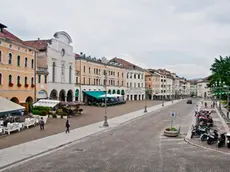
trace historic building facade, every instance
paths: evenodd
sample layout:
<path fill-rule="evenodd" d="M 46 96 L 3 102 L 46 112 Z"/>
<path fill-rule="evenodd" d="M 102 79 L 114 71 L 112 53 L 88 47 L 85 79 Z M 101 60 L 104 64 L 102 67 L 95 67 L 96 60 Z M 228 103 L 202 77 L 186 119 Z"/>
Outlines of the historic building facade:
<path fill-rule="evenodd" d="M 100 59 L 94 58 L 96 57 L 93 58 L 84 54 L 79 54 L 81 55 L 76 54 L 75 57 L 75 72 L 76 76 L 75 81 L 76 81 L 75 94 L 75 100 L 78 101 L 85 101 L 84 92 L 85 91 L 105 91 L 105 83 L 107 87 L 107 93 L 110 94 L 120 94 L 124 95 L 125 100 L 126 98 L 126 72 L 122 65 L 120 64 L 109 61 L 105 58 Z"/>
<path fill-rule="evenodd" d="M 109 62 L 121 64 L 126 70 L 125 72 L 126 74 L 126 82 L 127 92 L 126 90 L 127 96 L 127 100 L 135 101 L 138 100 L 144 100 L 145 98 L 145 70 L 144 70 L 138 66 L 135 65 L 123 59 L 119 58 L 114 58 Z"/>
<path fill-rule="evenodd" d="M 46 40 L 40 40 L 26 41 L 27 45 L 33 46 L 39 50 L 38 57 L 37 62 L 38 60 L 38 68 L 37 77 L 39 86 L 37 92 L 38 98 L 44 98 L 46 97 L 50 99 L 64 101 L 73 101 L 75 98 L 74 94 L 75 90 L 75 59 L 73 51 L 73 47 L 71 46 L 72 40 L 68 33 L 63 31 L 55 33 L 53 38 Z M 48 90 L 47 94 L 45 93 L 46 83 Z M 44 84 L 40 83 L 43 82 Z"/>
<path fill-rule="evenodd" d="M 0 96 L 4 97 L 16 103 L 24 105 L 27 111 L 28 107 L 28 103 L 32 103 L 36 97 L 35 87 L 36 59 L 36 50 L 31 47 L 26 45 L 23 40 L 22 40 L 13 34 L 6 30 L 6 26 L 0 23 Z"/>

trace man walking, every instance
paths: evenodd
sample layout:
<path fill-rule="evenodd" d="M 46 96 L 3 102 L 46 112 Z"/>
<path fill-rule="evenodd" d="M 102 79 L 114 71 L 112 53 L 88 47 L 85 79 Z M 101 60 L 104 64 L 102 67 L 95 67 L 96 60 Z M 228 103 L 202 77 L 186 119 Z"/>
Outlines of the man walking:
<path fill-rule="evenodd" d="M 42 116 L 39 123 L 40 123 L 40 130 L 44 130 L 44 121 Z"/>
<path fill-rule="evenodd" d="M 69 132 L 67 133 L 71 132 L 69 130 L 70 127 L 70 123 L 68 119 L 66 121 L 66 133 Z"/>

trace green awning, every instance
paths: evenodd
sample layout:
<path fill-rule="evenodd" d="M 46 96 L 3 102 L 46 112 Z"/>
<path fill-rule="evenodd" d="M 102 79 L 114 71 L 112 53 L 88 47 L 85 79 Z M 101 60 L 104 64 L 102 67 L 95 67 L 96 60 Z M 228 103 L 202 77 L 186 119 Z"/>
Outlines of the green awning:
<path fill-rule="evenodd" d="M 123 91 L 122 89 L 121 94 L 124 95 L 125 93 L 124 89 Z"/>
<path fill-rule="evenodd" d="M 111 93 L 115 94 L 116 92 L 116 90 L 112 90 L 114 91 Z"/>
<path fill-rule="evenodd" d="M 108 90 L 108 94 L 111 94 L 111 90 Z"/>
<path fill-rule="evenodd" d="M 79 93 L 79 90 L 77 88 L 75 92 L 75 97 L 78 97 Z"/>
<path fill-rule="evenodd" d="M 102 98 L 100 96 L 104 95 L 106 93 L 103 91 L 84 91 L 83 93 L 87 94 L 89 96 L 93 97 L 97 99 Z"/>
<path fill-rule="evenodd" d="M 120 90 L 117 90 L 117 94 L 120 94 Z"/>

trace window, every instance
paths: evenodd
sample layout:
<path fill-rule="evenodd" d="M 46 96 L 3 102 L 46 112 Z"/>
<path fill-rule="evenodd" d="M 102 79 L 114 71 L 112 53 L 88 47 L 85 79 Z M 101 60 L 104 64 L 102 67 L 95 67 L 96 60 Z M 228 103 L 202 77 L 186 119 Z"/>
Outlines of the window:
<path fill-rule="evenodd" d="M 27 84 L 27 77 L 25 77 L 24 82 L 26 86 Z"/>
<path fill-rule="evenodd" d="M 55 82 L 55 69 L 56 65 L 54 61 L 52 67 L 52 82 Z"/>
<path fill-rule="evenodd" d="M 124 86 L 124 82 L 122 80 L 122 86 Z"/>
<path fill-rule="evenodd" d="M 17 79 L 17 85 L 21 84 L 20 83 L 20 76 L 18 76 Z"/>
<path fill-rule="evenodd" d="M 62 83 L 65 82 L 65 66 L 66 65 L 62 64 L 61 71 L 61 81 Z"/>
<path fill-rule="evenodd" d="M 122 73 L 122 77 L 124 77 L 124 73 Z"/>
<path fill-rule="evenodd" d="M 69 82 L 71 85 L 72 81 L 72 66 L 69 66 Z"/>
<path fill-rule="evenodd" d="M 91 73 L 91 70 L 89 66 L 89 73 Z"/>
<path fill-rule="evenodd" d="M 89 81 L 89 86 L 90 84 L 90 78 L 88 79 Z"/>
<path fill-rule="evenodd" d="M 136 74 L 134 74 L 134 79 L 136 79 Z"/>
<path fill-rule="evenodd" d="M 12 75 L 9 75 L 8 81 L 10 85 L 12 82 Z"/>
<path fill-rule="evenodd" d="M 130 88 L 132 88 L 132 83 L 130 83 Z"/>
<path fill-rule="evenodd" d="M 2 52 L 0 50 L 0 62 L 2 62 Z"/>
<path fill-rule="evenodd" d="M 141 83 L 141 87 L 143 88 L 143 83 Z"/>
<path fill-rule="evenodd" d="M 33 70 L 34 66 L 34 60 L 32 58 L 31 63 L 31 67 Z"/>
<path fill-rule="evenodd" d="M 78 77 L 76 77 L 76 84 L 78 84 Z"/>
<path fill-rule="evenodd" d="M 31 81 L 31 85 L 34 85 L 34 78 L 32 76 Z"/>
<path fill-rule="evenodd" d="M 136 83 L 134 83 L 134 88 L 136 88 Z"/>
<path fill-rule="evenodd" d="M 27 64 L 28 60 L 26 56 L 25 61 L 25 67 L 27 67 Z"/>
<path fill-rule="evenodd" d="M 12 54 L 10 52 L 8 55 L 8 64 L 12 64 Z"/>
<path fill-rule="evenodd" d="M 100 78 L 98 81 L 98 85 L 101 85 Z"/>
<path fill-rule="evenodd" d="M 119 78 L 119 71 L 117 75 Z"/>
<path fill-rule="evenodd" d="M 140 74 L 138 74 L 138 79 L 140 79 Z"/>
<path fill-rule="evenodd" d="M 83 72 L 85 72 L 85 65 L 83 68 Z"/>
<path fill-rule="evenodd" d="M 132 79 L 132 72 L 130 75 L 130 79 Z"/>
<path fill-rule="evenodd" d="M 0 85 L 2 85 L 2 74 L 0 72 Z"/>
<path fill-rule="evenodd" d="M 117 85 L 119 86 L 120 85 L 118 80 Z"/>
<path fill-rule="evenodd" d="M 138 83 L 138 88 L 140 88 L 140 83 Z"/>
<path fill-rule="evenodd" d="M 100 74 L 100 68 L 99 70 L 99 76 Z"/>
<path fill-rule="evenodd" d="M 17 59 L 17 66 L 20 66 L 20 56 L 18 54 Z"/>
<path fill-rule="evenodd" d="M 94 80 L 94 86 L 96 84 L 95 81 L 95 77 Z"/>
<path fill-rule="evenodd" d="M 45 75 L 45 83 L 47 83 L 47 75 Z"/>
<path fill-rule="evenodd" d="M 143 79 L 143 73 L 141 76 L 141 79 Z"/>
<path fill-rule="evenodd" d="M 127 73 L 127 80 L 129 77 L 129 73 Z"/>
<path fill-rule="evenodd" d="M 85 84 L 85 76 L 83 79 L 83 84 Z"/>
<path fill-rule="evenodd" d="M 12 46 L 12 44 L 9 44 L 10 49 Z"/>
<path fill-rule="evenodd" d="M 41 75 L 38 75 L 38 83 L 41 83 Z"/>

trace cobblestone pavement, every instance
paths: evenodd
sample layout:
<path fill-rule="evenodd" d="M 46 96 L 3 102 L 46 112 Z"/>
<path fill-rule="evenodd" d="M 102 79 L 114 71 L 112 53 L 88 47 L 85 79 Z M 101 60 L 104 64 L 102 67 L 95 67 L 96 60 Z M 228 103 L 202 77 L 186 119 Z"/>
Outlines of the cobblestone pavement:
<path fill-rule="evenodd" d="M 19 132 L 11 133 L 13 134 L 9 135 L 0 136 L 0 149 L 16 145 L 30 141 L 48 136 L 62 132 L 65 130 L 65 119 L 54 119 L 50 118 L 52 119 L 48 119 L 48 123 L 45 126 L 45 130 L 41 132 L 38 126 L 36 127 L 32 127 L 23 131 Z M 71 124 L 71 129 L 72 129 L 84 126 L 104 120 L 104 108 L 99 107 L 87 106 L 82 106 L 83 110 L 83 114 L 79 116 L 71 118 L 70 120 Z M 109 118 L 111 118 L 116 117 L 121 115 L 139 110 L 144 108 L 145 102 L 143 101 L 134 101 L 132 102 L 127 102 L 126 104 L 117 106 L 108 107 L 107 111 L 108 117 Z M 147 101 L 147 106 L 150 107 L 161 103 L 161 101 Z"/>
<path fill-rule="evenodd" d="M 184 142 L 184 138 L 191 124 L 191 121 L 194 113 L 195 105 L 187 105 L 185 101 L 182 102 L 156 112 L 122 126 L 113 130 L 90 137 L 86 140 L 66 148 L 36 159 L 27 162 L 21 165 L 5 171 L 3 172 L 77 172 L 193 172 L 225 172 L 229 171 L 230 166 L 229 161 L 229 156 L 193 146 Z M 170 112 L 176 112 L 175 125 L 181 125 L 181 136 L 177 138 L 167 138 L 162 135 L 164 128 L 168 127 L 170 123 L 170 119 L 169 116 Z"/>

